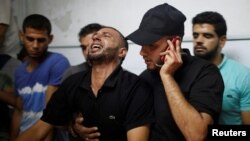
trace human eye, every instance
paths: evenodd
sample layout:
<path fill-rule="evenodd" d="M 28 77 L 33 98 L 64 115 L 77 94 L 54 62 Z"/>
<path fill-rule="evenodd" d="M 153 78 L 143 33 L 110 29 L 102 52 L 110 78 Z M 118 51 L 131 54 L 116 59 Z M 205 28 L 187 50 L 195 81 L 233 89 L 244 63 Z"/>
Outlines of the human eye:
<path fill-rule="evenodd" d="M 197 33 L 193 33 L 193 37 L 195 40 L 198 36 L 198 34 Z"/>
<path fill-rule="evenodd" d="M 204 37 L 209 39 L 213 37 L 213 35 L 209 33 L 205 33 L 207 34 L 204 34 Z"/>
<path fill-rule="evenodd" d="M 111 37 L 112 35 L 110 33 L 106 32 L 102 35 L 104 35 L 104 37 Z"/>
<path fill-rule="evenodd" d="M 80 46 L 82 50 L 86 50 L 87 46 L 85 45 L 80 45 Z"/>
<path fill-rule="evenodd" d="M 42 43 L 46 42 L 46 38 L 37 38 L 37 42 Z"/>
<path fill-rule="evenodd" d="M 32 42 L 36 39 L 35 38 L 27 36 L 26 37 L 27 41 Z"/>

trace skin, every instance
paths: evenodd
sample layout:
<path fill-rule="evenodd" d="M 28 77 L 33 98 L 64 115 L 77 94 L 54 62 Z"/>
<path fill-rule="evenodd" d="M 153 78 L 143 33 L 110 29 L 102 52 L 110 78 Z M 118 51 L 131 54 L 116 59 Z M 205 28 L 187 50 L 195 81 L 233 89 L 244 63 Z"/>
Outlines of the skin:
<path fill-rule="evenodd" d="M 146 66 L 147 64 L 147 69 L 152 70 L 159 71 L 163 84 L 165 91 L 166 96 L 175 121 L 177 125 L 186 139 L 188 141 L 200 141 L 204 140 L 207 134 L 207 126 L 213 123 L 213 120 L 211 116 L 205 113 L 200 113 L 191 105 L 188 102 L 184 97 L 180 89 L 173 76 L 176 71 L 182 64 L 181 51 L 180 44 L 180 40 L 177 40 L 175 47 L 170 40 L 173 38 L 165 36 L 161 38 L 161 39 L 152 44 L 143 46 L 140 51 L 140 55 L 142 56 L 145 61 Z M 76 118 L 75 130 L 81 130 L 80 135 L 81 136 L 88 139 L 88 141 L 98 141 L 98 139 L 94 139 L 99 136 L 97 127 L 89 128 L 84 127 L 80 124 L 84 121 L 83 117 Z M 160 56 L 165 56 L 164 64 L 160 59 Z M 156 64 L 162 64 L 162 67 L 157 66 Z"/>
<path fill-rule="evenodd" d="M 80 37 L 80 39 L 79 40 L 83 55 L 86 60 L 88 53 L 88 49 L 92 43 L 93 42 L 92 37 L 94 33 L 91 33 L 85 36 Z"/>
<path fill-rule="evenodd" d="M 159 64 L 161 65 L 164 63 L 160 60 L 160 56 L 162 56 L 162 54 L 160 54 L 169 48 L 167 41 L 166 43 L 166 39 L 168 39 L 171 37 L 165 37 L 161 39 L 152 44 L 143 46 L 140 51 L 140 54 L 143 58 L 147 67 L 147 69 L 152 70 L 157 70 L 161 69 L 155 64 Z"/>
<path fill-rule="evenodd" d="M 17 104 L 16 101 L 17 97 L 15 96 L 14 91 L 12 86 L 8 86 L 2 90 L 0 90 L 0 100 L 5 102 L 10 105 L 19 109 L 21 108 L 21 105 L 15 105 Z"/>
<path fill-rule="evenodd" d="M 126 48 L 122 46 L 121 41 L 122 40 L 118 32 L 111 28 L 103 28 L 93 35 L 93 42 L 88 50 L 88 55 L 87 57 L 92 65 L 91 83 L 91 87 L 96 97 L 97 92 L 101 87 L 108 76 L 113 72 L 116 67 L 120 64 L 121 58 L 124 58 L 127 52 Z M 17 141 L 29 140 L 32 136 L 32 141 L 38 141 L 44 138 L 54 126 L 40 120 L 36 124 L 29 129 L 18 137 Z M 127 132 L 128 141 L 147 141 L 149 134 L 149 125 L 143 125 L 132 129 Z M 81 126 L 77 131 L 80 136 L 88 140 L 98 140 L 97 138 L 93 139 L 90 139 L 90 136 L 85 137 L 85 131 L 81 130 L 86 127 Z M 81 116 L 76 122 L 80 124 L 82 123 L 83 119 Z M 93 131 L 98 131 L 97 127 L 88 128 L 89 130 L 96 129 Z M 35 135 L 31 133 L 37 132 L 39 133 Z"/>
<path fill-rule="evenodd" d="M 175 48 L 171 41 L 169 37 L 162 37 L 161 39 L 150 45 L 146 45 L 141 48 L 140 54 L 144 59 L 148 69 L 157 71 L 160 70 L 160 74 L 163 84 L 165 90 L 166 98 L 168 102 L 173 115 L 174 120 L 184 136 L 188 141 L 197 141 L 202 140 L 206 137 L 207 131 L 207 126 L 213 122 L 211 116 L 205 113 L 200 113 L 184 98 L 182 93 L 178 85 L 174 79 L 173 75 L 179 68 L 182 64 L 180 41 L 176 41 Z M 163 55 L 165 56 L 164 65 L 160 68 L 155 65 L 159 60 L 159 56 L 161 56 Z M 162 52 L 164 49 L 166 51 Z M 168 48 L 167 51 L 166 46 Z"/>
<path fill-rule="evenodd" d="M 215 31 L 214 27 L 210 24 L 195 24 L 193 27 L 193 36 L 194 52 L 195 56 L 197 56 L 208 60 L 212 62 L 217 65 L 221 63 L 222 59 L 223 59 L 221 55 L 221 51 L 225 44 L 226 40 L 226 36 L 223 36 L 219 37 L 215 32 Z"/>
<path fill-rule="evenodd" d="M 5 35 L 9 26 L 6 24 L 0 23 L 0 46 L 1 48 L 3 44 L 5 39 Z"/>
<path fill-rule="evenodd" d="M 216 65 L 219 65 L 222 61 L 223 57 L 222 59 L 221 51 L 224 46 L 226 42 L 226 36 L 222 36 L 220 37 L 216 34 L 214 26 L 210 24 L 202 23 L 204 24 L 194 24 L 193 27 L 193 36 L 194 52 L 195 56 L 196 56 L 207 59 Z M 250 111 L 241 111 L 241 117 L 244 125 L 245 124 L 250 125 Z"/>
<path fill-rule="evenodd" d="M 28 62 L 28 63 L 26 70 L 31 73 L 43 60 L 47 52 L 48 46 L 51 42 L 53 38 L 53 36 L 48 34 L 47 31 L 48 30 L 39 30 L 29 27 L 27 27 L 21 34 L 20 38 L 23 43 L 25 48 L 27 52 L 27 56 L 26 58 Z M 18 130 L 20 123 L 22 111 L 17 109 L 15 109 L 12 124 L 12 129 L 11 136 L 12 140 L 17 137 L 18 133 Z M 48 85 L 46 93 L 46 105 L 52 95 L 57 89 L 58 87 L 56 86 Z M 21 97 L 18 97 L 17 99 L 17 103 L 19 103 L 22 101 Z M 47 137 L 46 140 L 47 141 L 51 140 L 52 135 Z"/>

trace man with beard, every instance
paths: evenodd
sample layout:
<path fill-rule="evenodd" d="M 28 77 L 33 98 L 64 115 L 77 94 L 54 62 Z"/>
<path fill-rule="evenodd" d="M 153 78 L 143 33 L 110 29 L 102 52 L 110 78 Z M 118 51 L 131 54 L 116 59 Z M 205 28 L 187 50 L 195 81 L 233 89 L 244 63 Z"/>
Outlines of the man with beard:
<path fill-rule="evenodd" d="M 222 15 L 216 12 L 211 11 L 208 11 L 197 14 L 192 20 L 193 28 L 193 33 L 194 55 L 207 60 L 213 63 L 218 66 L 222 75 L 224 81 L 225 87 L 223 96 L 222 111 L 219 120 L 219 124 L 233 125 L 250 124 L 250 70 L 246 67 L 232 59 L 228 58 L 225 54 L 221 53 L 222 49 L 226 43 L 227 37 L 226 38 L 227 27 L 226 22 Z"/>
<path fill-rule="evenodd" d="M 214 124 L 218 118 L 221 109 L 222 95 L 224 87 L 222 78 L 218 69 L 216 66 L 209 62 L 199 58 L 191 56 L 188 51 L 180 47 L 182 39 L 184 35 L 184 23 L 186 19 L 185 15 L 180 11 L 174 7 L 166 3 L 155 6 L 145 13 L 138 29 L 129 35 L 127 38 L 137 44 L 142 46 L 140 53 L 144 60 L 148 68 L 140 74 L 140 77 L 148 82 L 153 87 L 154 105 L 155 117 L 156 121 L 151 125 L 150 141 L 184 141 L 205 140 L 208 130 L 208 125 Z M 91 133 L 89 128 L 82 126 L 80 120 L 76 118 L 76 123 L 75 127 L 80 135 L 86 136 L 91 139 L 97 136 L 94 131 Z"/>
<path fill-rule="evenodd" d="M 52 42 L 53 36 L 51 33 L 52 28 L 50 22 L 48 18 L 42 15 L 37 14 L 33 14 L 26 17 L 23 22 L 23 27 L 21 35 L 21 40 L 27 52 L 26 58 L 22 64 L 16 69 L 15 78 L 15 90 L 18 96 L 17 103 L 22 103 L 22 110 L 16 108 L 13 114 L 12 125 L 12 129 L 11 136 L 13 140 L 21 133 L 25 131 L 31 127 L 38 120 L 39 120 L 47 103 L 51 96 L 61 83 L 62 76 L 65 70 L 70 66 L 69 62 L 66 57 L 60 54 L 51 52 L 48 51 L 49 44 Z"/>
<path fill-rule="evenodd" d="M 75 113 L 81 113 L 84 118 L 83 124 L 88 127 L 95 127 L 99 133 L 98 140 L 103 141 L 148 141 L 150 125 L 154 121 L 153 112 L 153 99 L 151 87 L 144 81 L 137 76 L 125 70 L 121 67 L 121 63 L 127 52 L 126 45 L 126 41 L 121 33 L 117 30 L 111 27 L 105 27 L 93 34 L 93 41 L 90 47 L 89 46 L 87 59 L 91 65 L 91 69 L 74 74 L 64 81 L 57 91 L 53 95 L 46 108 L 40 120 L 29 130 L 23 134 L 21 134 L 17 141 L 32 139 L 32 141 L 37 141 L 43 139 L 49 131 L 51 129 L 56 126 L 67 126 L 69 122 L 73 120 Z M 83 136 L 82 136 L 86 140 L 90 140 Z"/>
<path fill-rule="evenodd" d="M 150 139 L 152 141 L 200 141 L 206 138 L 208 131 L 208 126 L 216 123 L 221 109 L 222 95 L 224 87 L 221 75 L 217 67 L 209 62 L 199 58 L 191 56 L 188 52 L 181 48 L 181 42 L 184 35 L 184 23 L 186 19 L 185 15 L 176 8 L 171 5 L 164 3 L 165 4 L 158 5 L 152 8 L 145 13 L 140 24 L 139 28 L 127 36 L 128 39 L 141 46 L 140 54 L 143 58 L 148 69 L 144 71 L 139 76 L 149 82 L 153 88 L 154 100 L 154 105 L 156 121 L 152 126 L 151 130 Z"/>

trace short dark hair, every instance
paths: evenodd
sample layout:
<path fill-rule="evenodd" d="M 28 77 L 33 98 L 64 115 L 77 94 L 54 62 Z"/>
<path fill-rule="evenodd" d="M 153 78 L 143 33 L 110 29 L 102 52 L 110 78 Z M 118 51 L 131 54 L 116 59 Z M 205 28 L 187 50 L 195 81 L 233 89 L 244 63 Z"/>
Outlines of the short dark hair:
<path fill-rule="evenodd" d="M 83 37 L 91 33 L 95 32 L 99 30 L 103 27 L 101 24 L 96 23 L 93 23 L 89 24 L 81 28 L 80 32 L 78 34 L 79 38 L 82 37 Z"/>
<path fill-rule="evenodd" d="M 226 21 L 225 20 L 223 16 L 217 12 L 210 11 L 206 11 L 201 13 L 200 13 L 195 16 L 192 20 L 192 24 L 194 25 L 195 24 L 202 24 L 206 23 L 211 24 L 214 26 L 216 34 L 220 37 L 224 35 L 226 35 L 227 29 Z"/>
<path fill-rule="evenodd" d="M 24 19 L 23 24 L 23 32 L 25 32 L 25 30 L 28 26 L 29 27 L 40 30 L 47 30 L 49 36 L 51 34 L 52 28 L 51 24 L 48 18 L 42 15 L 38 14 L 32 14 L 28 16 Z"/>
<path fill-rule="evenodd" d="M 105 26 L 102 28 L 110 28 L 118 32 L 119 35 L 121 40 L 121 46 L 126 48 L 127 52 L 129 48 L 129 45 L 127 39 L 128 38 L 125 38 L 123 34 L 117 29 L 113 27 L 109 26 Z M 121 64 L 123 62 L 126 56 L 126 55 L 122 58 L 121 59 Z"/>

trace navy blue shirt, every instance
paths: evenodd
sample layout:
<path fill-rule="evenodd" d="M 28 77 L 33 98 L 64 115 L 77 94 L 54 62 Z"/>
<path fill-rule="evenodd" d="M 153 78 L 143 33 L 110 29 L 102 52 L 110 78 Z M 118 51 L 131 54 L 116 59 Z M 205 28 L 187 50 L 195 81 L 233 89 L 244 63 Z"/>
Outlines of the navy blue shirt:
<path fill-rule="evenodd" d="M 93 94 L 91 87 L 91 70 L 81 72 L 71 76 L 63 82 L 63 83 L 53 95 L 47 106 L 41 119 L 44 121 L 54 125 L 66 125 L 72 118 L 75 113 L 82 113 L 84 119 L 84 123 L 83 125 L 88 127 L 97 126 L 101 134 L 100 140 L 107 141 L 126 141 L 127 139 L 126 134 L 128 130 L 154 121 L 153 110 L 153 99 L 152 90 L 149 84 L 144 81 L 134 74 L 124 70 L 119 66 L 107 79 L 104 84 L 98 92 L 97 97 Z"/>

